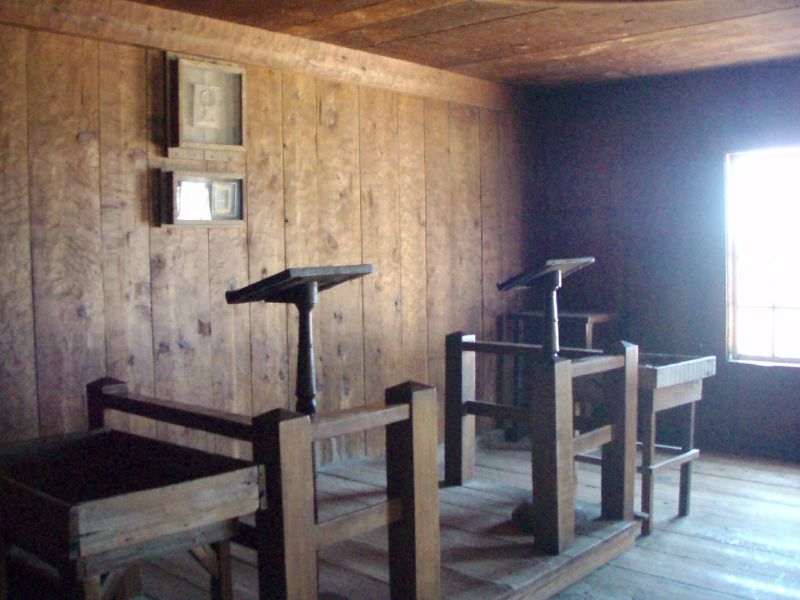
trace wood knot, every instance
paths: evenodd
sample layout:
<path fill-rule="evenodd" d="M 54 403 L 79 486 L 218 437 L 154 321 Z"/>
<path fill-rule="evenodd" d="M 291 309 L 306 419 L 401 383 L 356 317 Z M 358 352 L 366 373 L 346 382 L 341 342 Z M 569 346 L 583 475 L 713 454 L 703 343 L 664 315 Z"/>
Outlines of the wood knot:
<path fill-rule="evenodd" d="M 203 320 L 198 320 L 198 333 L 202 336 L 207 337 L 211 335 L 211 323 L 202 321 Z"/>
<path fill-rule="evenodd" d="M 85 130 L 80 130 L 76 136 L 76 140 L 79 144 L 84 145 L 91 143 L 94 139 L 94 135 L 90 132 Z"/>

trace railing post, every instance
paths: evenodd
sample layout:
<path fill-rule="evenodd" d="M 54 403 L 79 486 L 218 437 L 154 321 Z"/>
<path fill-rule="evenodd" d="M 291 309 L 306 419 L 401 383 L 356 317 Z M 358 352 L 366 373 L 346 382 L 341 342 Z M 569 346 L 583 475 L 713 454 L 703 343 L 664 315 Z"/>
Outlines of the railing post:
<path fill-rule="evenodd" d="M 539 362 L 534 367 L 534 389 L 531 405 L 532 477 L 533 494 L 532 519 L 536 547 L 550 554 L 559 554 L 570 546 L 575 536 L 574 502 L 575 494 L 573 447 L 573 406 L 571 361 L 559 358 L 554 362 Z"/>
<path fill-rule="evenodd" d="M 401 498 L 403 508 L 403 518 L 389 525 L 389 552 L 390 586 L 393 599 L 438 599 L 440 595 L 440 558 L 437 450 L 437 405 L 435 388 L 416 383 L 408 382 L 386 390 L 386 405 L 409 403 L 409 420 L 387 425 L 386 433 L 387 493 L 388 499 Z"/>
<path fill-rule="evenodd" d="M 445 410 L 445 484 L 450 485 L 461 485 L 473 477 L 475 461 L 475 417 L 464 413 L 463 402 L 475 401 L 475 352 L 462 352 L 462 344 L 466 341 L 475 341 L 475 335 L 467 335 L 460 332 L 450 333 L 446 338 Z"/>
<path fill-rule="evenodd" d="M 307 416 L 282 409 L 277 409 L 253 418 L 254 435 L 253 448 L 253 462 L 264 465 L 266 474 L 267 508 L 256 513 L 256 525 L 259 583 L 259 596 L 262 600 L 276 598 L 292 600 L 304 600 L 317 598 L 317 570 L 314 509 L 314 479 L 310 420 Z"/>
<path fill-rule="evenodd" d="M 111 377 L 103 377 L 88 384 L 86 388 L 87 392 L 87 408 L 88 426 L 89 430 L 103 428 L 105 424 L 104 406 L 102 401 L 103 397 L 103 387 L 110 385 L 123 384 L 124 382 Z"/>
<path fill-rule="evenodd" d="M 602 518 L 609 520 L 632 520 L 634 516 L 634 489 L 636 466 L 637 407 L 638 397 L 638 346 L 622 341 L 617 347 L 616 353 L 625 355 L 625 365 L 623 370 L 618 369 L 608 374 L 609 383 L 606 387 L 606 404 L 609 410 L 610 421 L 615 431 L 615 439 L 602 448 L 601 485 Z"/>

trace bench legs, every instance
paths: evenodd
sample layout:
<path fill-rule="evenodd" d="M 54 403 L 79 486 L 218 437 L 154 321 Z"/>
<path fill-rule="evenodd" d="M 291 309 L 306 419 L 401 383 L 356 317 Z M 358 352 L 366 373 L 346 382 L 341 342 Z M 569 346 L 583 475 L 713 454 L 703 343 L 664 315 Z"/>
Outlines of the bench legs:
<path fill-rule="evenodd" d="M 683 422 L 680 444 L 682 453 L 690 452 L 694 447 L 695 412 L 696 404 L 694 402 L 679 408 L 682 413 L 681 418 Z M 688 516 L 690 508 L 691 476 L 692 462 L 687 462 L 681 465 L 679 500 L 679 516 Z"/>
<path fill-rule="evenodd" d="M 679 413 L 680 436 L 678 454 L 670 459 L 655 464 L 657 411 L 652 409 L 653 400 L 648 396 L 639 417 L 639 433 L 642 444 L 642 457 L 641 470 L 642 476 L 641 499 L 641 510 L 643 514 L 642 535 L 649 535 L 652 531 L 654 508 L 654 497 L 655 475 L 658 470 L 671 464 L 680 464 L 679 497 L 678 516 L 688 516 L 690 509 L 692 461 L 700 454 L 694 448 L 694 437 L 696 402 L 692 401 L 672 408 Z"/>
<path fill-rule="evenodd" d="M 642 458 L 641 469 L 642 477 L 641 500 L 641 509 L 644 514 L 642 525 L 642 535 L 647 535 L 651 533 L 654 505 L 654 472 L 652 468 L 655 451 L 655 438 L 656 420 L 655 413 L 651 411 L 642 411 L 639 417 L 639 429 L 642 442 Z"/>

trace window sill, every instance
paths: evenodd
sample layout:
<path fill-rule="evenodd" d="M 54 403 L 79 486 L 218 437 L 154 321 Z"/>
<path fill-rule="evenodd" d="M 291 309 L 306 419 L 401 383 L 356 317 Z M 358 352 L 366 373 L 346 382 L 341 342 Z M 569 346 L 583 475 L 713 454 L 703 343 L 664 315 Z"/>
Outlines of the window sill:
<path fill-rule="evenodd" d="M 800 368 L 800 362 L 791 362 L 773 361 L 764 359 L 750 358 L 734 358 L 728 357 L 726 362 L 734 364 L 742 364 L 754 366 L 773 367 L 777 367 Z"/>

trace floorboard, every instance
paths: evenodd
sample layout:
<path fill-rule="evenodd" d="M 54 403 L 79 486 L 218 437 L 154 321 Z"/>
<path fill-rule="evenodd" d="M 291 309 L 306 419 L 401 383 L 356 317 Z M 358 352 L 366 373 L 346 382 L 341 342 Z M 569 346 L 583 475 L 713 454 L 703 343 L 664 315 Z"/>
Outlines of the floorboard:
<path fill-rule="evenodd" d="M 653 535 L 638 538 L 634 547 L 556 595 L 557 599 L 651 599 L 800 598 L 800 465 L 703 453 L 694 465 L 691 515 L 677 518 L 678 469 L 666 469 L 658 474 Z M 484 448 L 479 451 L 475 479 L 464 487 L 440 489 L 443 597 L 480 599 L 526 597 L 519 591 L 534 574 L 548 568 L 533 555 L 529 538 L 514 531 L 509 515 L 519 501 L 528 497 L 530 474 L 529 450 Z M 323 550 L 320 554 L 320 589 L 322 598 L 376 599 L 389 597 L 385 530 L 378 530 Z M 384 500 L 385 473 L 381 459 L 367 459 L 323 468 L 318 479 L 319 518 L 326 520 Z M 188 557 L 171 556 L 147 565 L 144 572 L 145 595 L 155 599 L 203 598 L 208 591 L 207 579 Z M 235 598 L 256 599 L 257 587 L 253 553 L 239 548 L 235 553 Z M 599 500 L 599 467 L 578 464 L 578 501 L 591 504 Z M 585 545 L 601 542 L 587 534 L 562 557 L 567 562 Z"/>

